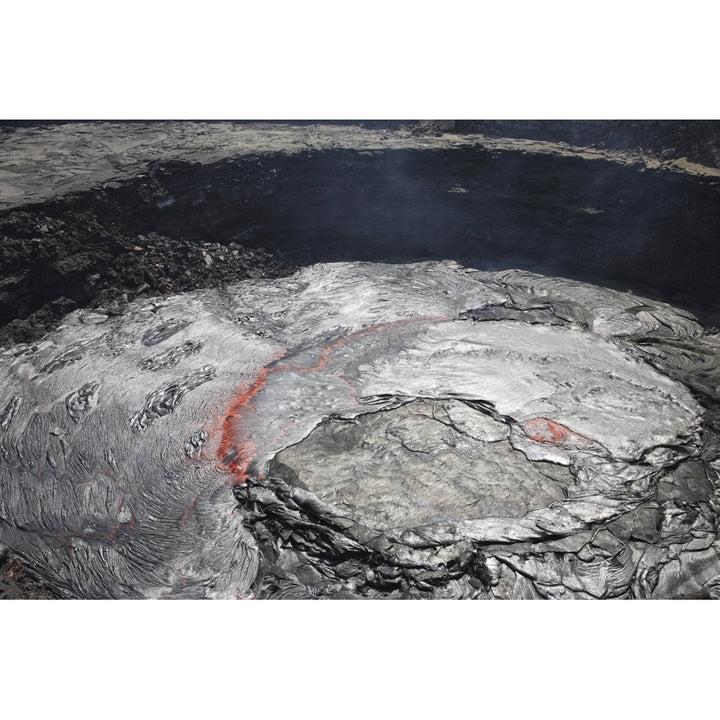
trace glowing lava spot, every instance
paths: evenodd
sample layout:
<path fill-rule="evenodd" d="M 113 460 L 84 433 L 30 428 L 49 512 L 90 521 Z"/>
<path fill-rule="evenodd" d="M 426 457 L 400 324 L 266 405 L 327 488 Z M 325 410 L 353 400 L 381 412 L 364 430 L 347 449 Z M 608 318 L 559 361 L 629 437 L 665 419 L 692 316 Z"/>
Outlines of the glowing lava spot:
<path fill-rule="evenodd" d="M 584 436 L 574 432 L 565 426 L 552 420 L 542 417 L 535 417 L 523 423 L 522 427 L 528 438 L 536 442 L 553 445 L 569 449 L 597 447 L 597 443 L 590 439 Z"/>

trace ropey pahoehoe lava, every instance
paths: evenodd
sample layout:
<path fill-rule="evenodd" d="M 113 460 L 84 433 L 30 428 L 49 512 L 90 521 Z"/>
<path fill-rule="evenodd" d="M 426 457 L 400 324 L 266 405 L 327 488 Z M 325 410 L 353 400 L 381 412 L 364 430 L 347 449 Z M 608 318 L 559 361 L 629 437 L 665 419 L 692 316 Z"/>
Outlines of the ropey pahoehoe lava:
<path fill-rule="evenodd" d="M 0 541 L 27 560 L 52 588 L 69 597 L 716 597 L 720 591 L 720 547 L 716 512 L 720 447 L 715 430 L 720 340 L 686 312 L 636 295 L 521 271 L 483 272 L 443 261 L 408 264 L 340 263 L 310 266 L 285 279 L 244 281 L 226 288 L 132 302 L 119 315 L 77 310 L 40 343 L 14 346 L 0 355 Z"/>

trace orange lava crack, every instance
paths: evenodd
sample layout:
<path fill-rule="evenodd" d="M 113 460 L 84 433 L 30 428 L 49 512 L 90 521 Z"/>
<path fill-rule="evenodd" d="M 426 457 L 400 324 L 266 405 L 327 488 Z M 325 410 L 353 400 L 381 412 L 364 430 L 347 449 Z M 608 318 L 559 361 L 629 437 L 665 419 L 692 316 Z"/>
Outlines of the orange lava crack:
<path fill-rule="evenodd" d="M 244 411 L 256 395 L 264 388 L 268 375 L 278 367 L 264 366 L 252 384 L 242 386 L 237 392 L 234 401 L 224 416 L 222 437 L 217 453 L 218 457 L 235 476 L 236 484 L 243 484 L 250 476 L 246 471 L 254 455 L 254 445 L 248 441 L 241 447 L 236 447 L 234 435 L 234 422 L 241 419 Z M 285 356 L 285 350 L 274 358 L 273 363 Z"/>
<path fill-rule="evenodd" d="M 423 323 L 428 324 L 448 320 L 447 316 L 413 318 L 391 322 L 366 328 L 337 339 L 322 348 L 316 365 L 301 367 L 290 364 L 279 365 L 275 364 L 286 355 L 286 351 L 281 352 L 266 366 L 262 368 L 253 382 L 242 386 L 237 391 L 235 397 L 223 418 L 221 438 L 217 451 L 217 456 L 223 466 L 234 476 L 233 481 L 235 485 L 244 484 L 251 476 L 247 469 L 256 454 L 256 448 L 251 438 L 243 439 L 242 444 L 238 444 L 238 427 L 255 397 L 265 388 L 270 374 L 280 372 L 314 372 L 324 369 L 327 365 L 333 352 L 340 348 L 351 340 L 390 328 L 403 326 L 413 323 Z"/>

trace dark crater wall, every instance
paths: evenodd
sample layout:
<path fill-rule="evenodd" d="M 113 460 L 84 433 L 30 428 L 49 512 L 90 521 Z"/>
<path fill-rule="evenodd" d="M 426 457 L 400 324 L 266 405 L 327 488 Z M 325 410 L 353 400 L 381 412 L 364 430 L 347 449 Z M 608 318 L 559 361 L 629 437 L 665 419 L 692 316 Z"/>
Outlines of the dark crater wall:
<path fill-rule="evenodd" d="M 227 283 L 248 277 L 284 275 L 298 265 L 341 260 L 396 262 L 448 258 L 485 271 L 513 267 L 582 280 L 661 299 L 693 311 L 706 323 L 720 325 L 720 298 L 714 276 L 720 263 L 720 182 L 664 171 L 645 171 L 602 160 L 465 148 L 443 150 L 319 151 L 290 156 L 279 153 L 231 159 L 211 164 L 163 163 L 120 187 L 106 187 L 1 213 L 0 342 L 35 339 L 73 308 Z"/>

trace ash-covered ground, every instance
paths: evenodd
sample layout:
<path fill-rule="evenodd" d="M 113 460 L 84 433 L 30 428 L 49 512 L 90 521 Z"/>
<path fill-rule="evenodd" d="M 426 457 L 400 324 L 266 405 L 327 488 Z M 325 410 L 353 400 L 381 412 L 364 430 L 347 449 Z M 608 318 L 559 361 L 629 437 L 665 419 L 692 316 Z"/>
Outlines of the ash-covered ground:
<path fill-rule="evenodd" d="M 712 469 L 717 412 L 715 355 L 704 342 L 720 322 L 720 299 L 715 285 L 720 219 L 717 124 L 410 123 L 323 124 L 183 123 L 8 125 L 0 128 L 0 345 L 45 354 L 42 338 L 74 310 L 92 310 L 120 328 L 131 303 L 206 288 L 216 292 L 248 278 L 261 294 L 274 286 L 265 283 L 317 262 L 362 261 L 386 264 L 448 259 L 487 272 L 511 268 L 587 282 L 665 302 L 696 315 L 705 335 L 676 333 L 644 328 L 636 348 L 643 358 L 684 386 L 702 410 L 701 441 L 679 458 L 656 460 L 662 470 L 648 498 L 636 487 L 630 494 L 640 505 L 618 514 L 616 532 L 597 525 L 583 541 L 543 548 L 543 571 L 526 548 L 504 554 L 485 535 L 440 542 L 446 548 L 465 540 L 470 544 L 439 564 L 415 557 L 416 572 L 399 572 L 412 564 L 404 554 L 386 549 L 388 518 L 374 539 L 343 526 L 340 541 L 337 526 L 314 525 L 307 505 L 293 510 L 286 500 L 308 458 L 344 443 L 351 453 L 336 461 L 345 473 L 378 473 L 371 456 L 362 469 L 346 460 L 379 438 L 399 438 L 384 467 L 399 472 L 415 463 L 418 438 L 464 447 L 475 474 L 489 474 L 489 466 L 506 463 L 525 478 L 516 498 L 495 478 L 495 490 L 477 507 L 487 516 L 522 515 L 567 498 L 565 473 L 539 484 L 532 461 L 523 470 L 523 451 L 498 445 L 506 427 L 532 438 L 564 431 L 573 424 L 543 424 L 543 415 L 503 421 L 498 397 L 481 409 L 499 438 L 474 437 L 458 418 L 491 397 L 450 399 L 444 390 L 419 403 L 391 401 L 382 414 L 364 416 L 347 436 L 347 411 L 335 407 L 338 427 L 322 424 L 300 445 L 279 453 L 264 497 L 238 495 L 258 547 L 266 580 L 249 589 L 261 596 L 458 596 L 491 594 L 499 583 L 505 596 L 538 596 L 538 585 L 550 590 L 539 596 L 563 596 L 558 553 L 581 558 L 594 579 L 569 591 L 594 596 L 652 596 L 653 587 L 678 588 L 681 596 L 714 597 L 714 574 L 694 585 L 670 565 L 685 553 L 713 552 L 715 519 Z M 483 316 L 480 307 L 464 307 L 463 328 L 478 321 L 557 325 L 590 322 L 558 307 L 524 305 L 515 303 Z M 1 596 L 23 597 L 74 596 L 59 580 L 46 589 L 34 580 L 32 562 L 21 565 L 10 548 L 3 556 Z M 370 499 L 319 474 L 312 489 L 327 501 L 341 492 L 361 525 L 379 511 Z M 347 563 L 330 582 L 321 579 L 338 551 L 332 542 L 349 543 Z M 401 522 L 425 524 L 436 516 L 425 488 L 422 503 Z M 270 340 L 287 331 L 255 318 L 243 321 Z M 13 517 L 16 527 L 47 533 L 52 521 Z M 666 545 L 667 559 L 638 550 L 637 544 Z M 398 482 L 398 509 L 419 490 Z M 453 495 L 437 501 L 440 516 L 460 500 Z M 509 574 L 542 580 L 513 588 Z M 619 579 L 609 590 L 596 579 L 608 573 Z M 14 550 L 32 558 L 31 545 L 17 541 Z M 195 355 L 181 342 L 177 363 Z M 94 394 L 88 387 L 79 404 L 92 405 Z M 462 498 L 480 492 L 470 483 Z M 286 371 L 271 374 L 286 381 Z"/>

